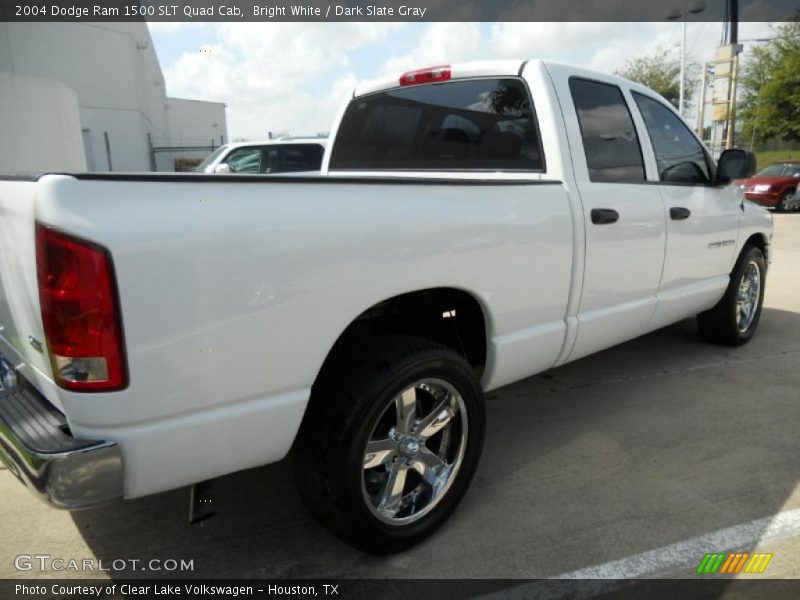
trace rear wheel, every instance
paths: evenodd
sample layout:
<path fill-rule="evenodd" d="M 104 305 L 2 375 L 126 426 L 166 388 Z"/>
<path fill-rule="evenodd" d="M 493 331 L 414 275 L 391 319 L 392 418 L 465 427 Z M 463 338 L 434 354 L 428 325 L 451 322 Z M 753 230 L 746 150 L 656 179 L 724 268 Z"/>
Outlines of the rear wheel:
<path fill-rule="evenodd" d="M 711 342 L 727 345 L 739 345 L 747 342 L 755 332 L 760 318 L 765 288 L 766 262 L 761 249 L 748 245 L 743 251 L 731 275 L 729 284 L 724 296 L 715 307 L 698 315 L 698 327 L 702 336 Z"/>
<path fill-rule="evenodd" d="M 401 336 L 391 336 L 330 362 L 320 375 L 300 431 L 294 453 L 295 479 L 305 504 L 318 519 L 352 545 L 379 554 L 395 552 L 416 544 L 437 529 L 450 515 L 466 491 L 476 467 L 482 447 L 485 421 L 482 389 L 469 363 L 450 349 L 432 342 Z"/>

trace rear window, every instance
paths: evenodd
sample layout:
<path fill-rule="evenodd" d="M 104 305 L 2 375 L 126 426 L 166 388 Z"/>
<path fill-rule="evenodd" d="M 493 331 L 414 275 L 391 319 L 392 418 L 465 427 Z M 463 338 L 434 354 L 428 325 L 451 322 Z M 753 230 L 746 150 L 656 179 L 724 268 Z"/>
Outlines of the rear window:
<path fill-rule="evenodd" d="M 320 171 L 324 150 L 320 144 L 293 144 L 282 147 L 282 159 L 281 170 L 285 172 Z"/>
<path fill-rule="evenodd" d="M 330 170 L 510 170 L 543 171 L 544 163 L 534 111 L 525 85 L 518 79 L 476 79 L 395 89 L 355 99 L 346 110 L 335 141 L 330 162 Z"/>

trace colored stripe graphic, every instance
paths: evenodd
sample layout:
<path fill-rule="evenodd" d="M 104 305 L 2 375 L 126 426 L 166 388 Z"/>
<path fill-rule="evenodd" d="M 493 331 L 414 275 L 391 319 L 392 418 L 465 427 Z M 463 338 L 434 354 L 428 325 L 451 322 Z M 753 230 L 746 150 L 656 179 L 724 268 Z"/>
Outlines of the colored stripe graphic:
<path fill-rule="evenodd" d="M 730 553 L 727 557 L 722 566 L 719 573 L 726 573 L 730 571 L 731 566 L 738 558 L 739 554 Z"/>
<path fill-rule="evenodd" d="M 773 556 L 771 553 L 754 553 L 751 558 L 745 569 L 744 573 L 763 573 Z"/>
<path fill-rule="evenodd" d="M 707 553 L 696 570 L 697 573 L 710 574 L 716 573 L 723 561 L 727 557 L 726 553 Z"/>
<path fill-rule="evenodd" d="M 732 553 L 706 553 L 696 570 L 697 574 L 738 574 L 742 572 L 747 573 L 763 573 L 773 556 L 771 553 L 756 553 L 752 554 L 744 552 Z"/>

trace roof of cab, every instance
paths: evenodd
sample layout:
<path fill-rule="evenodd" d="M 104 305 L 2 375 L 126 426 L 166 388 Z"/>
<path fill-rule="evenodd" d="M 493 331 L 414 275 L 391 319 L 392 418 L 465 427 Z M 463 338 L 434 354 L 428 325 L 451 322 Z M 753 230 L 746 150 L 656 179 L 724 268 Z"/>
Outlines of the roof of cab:
<path fill-rule="evenodd" d="M 503 76 L 517 76 L 527 61 L 517 60 L 478 61 L 474 62 L 459 63 L 448 65 L 451 72 L 451 80 L 456 79 L 474 77 Z M 402 74 L 398 73 L 390 76 L 386 76 L 361 82 L 354 91 L 353 97 L 360 96 L 399 87 L 399 79 Z"/>

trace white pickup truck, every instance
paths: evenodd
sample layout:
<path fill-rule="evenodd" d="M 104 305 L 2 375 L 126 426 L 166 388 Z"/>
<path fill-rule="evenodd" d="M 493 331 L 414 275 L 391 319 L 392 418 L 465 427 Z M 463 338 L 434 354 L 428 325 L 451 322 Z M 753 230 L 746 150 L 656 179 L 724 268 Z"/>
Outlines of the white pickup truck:
<path fill-rule="evenodd" d="M 33 180 L 0 181 L 0 351 L 4 357 L 6 389 L 0 396 L 0 453 L 7 467 L 48 502 L 67 510 L 199 484 L 228 473 L 280 460 L 291 450 L 301 496 L 313 514 L 353 545 L 372 552 L 394 552 L 424 539 L 448 517 L 466 491 L 482 452 L 485 392 L 696 315 L 702 337 L 731 346 L 748 341 L 759 322 L 772 234 L 771 216 L 728 182 L 753 173 L 753 154 L 729 149 L 716 162 L 668 103 L 649 89 L 618 78 L 535 59 L 440 66 L 367 83 L 356 89 L 337 119 L 319 176 L 51 173 Z"/>

